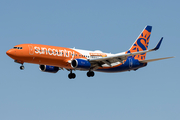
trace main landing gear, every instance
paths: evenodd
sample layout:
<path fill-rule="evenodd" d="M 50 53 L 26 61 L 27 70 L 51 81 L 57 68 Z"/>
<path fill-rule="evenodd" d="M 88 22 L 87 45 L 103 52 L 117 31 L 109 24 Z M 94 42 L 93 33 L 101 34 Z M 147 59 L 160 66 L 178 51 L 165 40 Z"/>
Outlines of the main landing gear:
<path fill-rule="evenodd" d="M 71 72 L 73 71 L 71 69 L 70 72 L 68 76 L 69 79 L 74 79 L 76 76 L 76 74 Z M 92 71 L 88 71 L 87 74 L 88 77 L 92 77 L 96 74 Z"/>
<path fill-rule="evenodd" d="M 92 77 L 96 74 L 92 71 L 88 71 L 90 72 L 87 72 L 87 75 L 88 77 Z"/>
<path fill-rule="evenodd" d="M 77 76 L 76 75 L 74 72 L 73 74 L 71 69 L 69 74 L 69 76 L 68 74 L 69 79 L 73 79 Z"/>

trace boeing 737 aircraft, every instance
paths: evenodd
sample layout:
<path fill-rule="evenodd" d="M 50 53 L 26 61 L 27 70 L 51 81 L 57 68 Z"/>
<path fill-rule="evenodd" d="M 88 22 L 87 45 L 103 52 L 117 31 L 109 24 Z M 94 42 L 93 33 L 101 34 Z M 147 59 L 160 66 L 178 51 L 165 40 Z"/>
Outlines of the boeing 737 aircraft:
<path fill-rule="evenodd" d="M 14 47 L 6 52 L 7 55 L 13 59 L 17 63 L 23 64 L 20 67 L 21 70 L 25 69 L 24 68 L 23 63 L 28 63 L 39 64 L 39 69 L 44 72 L 56 73 L 57 72 L 62 69 L 66 69 L 67 70 L 71 72 L 68 76 L 71 80 L 77 76 L 71 71 L 77 70 L 88 71 L 87 74 L 88 77 L 93 77 L 94 75 L 94 71 L 107 72 L 121 72 L 125 71 L 136 70 L 147 65 L 148 62 L 171 58 L 173 57 L 168 57 L 155 59 L 145 60 L 146 56 L 146 53 L 149 52 L 158 50 L 160 46 L 163 39 L 162 37 L 154 49 L 148 49 L 149 42 L 152 28 L 152 26 L 146 26 L 142 32 L 136 40 L 128 51 L 123 52 L 115 54 L 105 53 L 102 52 L 98 50 L 96 51 L 91 51 L 83 50 L 72 48 L 68 48 L 53 46 L 37 44 L 22 44 L 14 46 Z"/>

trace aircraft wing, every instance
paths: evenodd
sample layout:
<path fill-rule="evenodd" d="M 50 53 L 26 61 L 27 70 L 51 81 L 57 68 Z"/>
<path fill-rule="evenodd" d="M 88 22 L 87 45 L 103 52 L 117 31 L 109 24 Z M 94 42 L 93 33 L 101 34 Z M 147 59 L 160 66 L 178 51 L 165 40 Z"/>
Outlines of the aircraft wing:
<path fill-rule="evenodd" d="M 123 63 L 124 59 L 125 60 L 130 56 L 132 56 L 145 53 L 158 50 L 160 46 L 163 39 L 163 36 L 158 43 L 155 48 L 148 50 L 136 52 L 130 53 L 125 53 L 121 54 L 123 53 L 113 55 L 113 56 L 106 57 L 93 59 L 89 59 L 89 62 L 92 64 L 97 64 L 94 66 L 98 66 L 97 65 L 101 67 L 102 67 L 103 64 L 108 64 L 110 67 L 112 63 L 119 62 Z"/>

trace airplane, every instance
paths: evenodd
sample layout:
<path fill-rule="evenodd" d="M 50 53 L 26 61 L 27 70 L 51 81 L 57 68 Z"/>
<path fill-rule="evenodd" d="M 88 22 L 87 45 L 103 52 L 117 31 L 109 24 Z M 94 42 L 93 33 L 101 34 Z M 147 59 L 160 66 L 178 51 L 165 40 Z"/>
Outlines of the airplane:
<path fill-rule="evenodd" d="M 104 52 L 98 50 L 94 51 L 83 50 L 79 49 L 71 48 L 60 47 L 47 45 L 37 44 L 22 44 L 14 46 L 14 47 L 6 52 L 7 55 L 13 59 L 17 63 L 23 64 L 20 67 L 21 70 L 25 69 L 24 68 L 23 63 L 28 63 L 39 64 L 39 69 L 44 72 L 57 73 L 59 70 L 63 70 L 65 69 L 71 72 L 68 74 L 69 79 L 74 79 L 76 76 L 76 74 L 72 72 L 76 70 L 87 71 L 87 75 L 88 77 L 92 77 L 95 75 L 94 71 L 113 73 L 116 72 L 121 72 L 135 70 L 135 71 L 140 68 L 145 67 L 149 62 L 166 59 L 172 58 L 174 57 L 169 57 L 153 59 L 145 60 L 146 56 L 146 53 L 158 50 L 160 46 L 163 39 L 163 36 L 158 43 L 155 48 L 151 49 L 148 50 L 148 48 L 152 27 L 152 26 L 147 25 L 143 30 L 130 48 L 130 49 L 124 52 L 119 53 L 115 54 L 107 53 L 102 53 Z"/>

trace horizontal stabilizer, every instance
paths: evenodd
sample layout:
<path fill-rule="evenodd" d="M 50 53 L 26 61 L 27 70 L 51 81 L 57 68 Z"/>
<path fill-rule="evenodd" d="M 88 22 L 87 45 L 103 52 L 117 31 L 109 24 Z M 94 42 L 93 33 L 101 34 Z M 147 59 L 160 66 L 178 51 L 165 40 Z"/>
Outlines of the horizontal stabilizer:
<path fill-rule="evenodd" d="M 161 58 L 153 59 L 138 61 L 141 63 L 146 63 L 156 61 L 166 59 L 173 58 L 175 57 L 164 57 L 166 58 Z"/>

